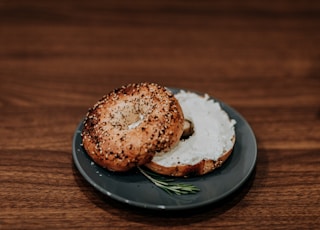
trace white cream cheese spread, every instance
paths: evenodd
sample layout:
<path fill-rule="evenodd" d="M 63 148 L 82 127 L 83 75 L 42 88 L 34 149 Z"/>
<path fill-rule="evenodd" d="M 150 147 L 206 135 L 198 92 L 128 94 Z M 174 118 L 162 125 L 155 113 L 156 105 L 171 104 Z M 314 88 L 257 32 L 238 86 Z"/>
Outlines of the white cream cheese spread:
<path fill-rule="evenodd" d="M 181 140 L 171 151 L 157 153 L 154 157 L 152 161 L 160 165 L 167 167 L 177 165 L 193 165 L 204 159 L 216 160 L 227 151 L 233 147 L 232 139 L 235 137 L 235 126 L 236 122 L 234 119 L 230 119 L 227 113 L 221 108 L 220 104 L 212 99 L 207 95 L 201 96 L 192 92 L 181 91 L 175 95 L 179 102 L 184 114 L 184 118 L 192 122 L 194 127 L 194 133 L 189 138 Z"/>

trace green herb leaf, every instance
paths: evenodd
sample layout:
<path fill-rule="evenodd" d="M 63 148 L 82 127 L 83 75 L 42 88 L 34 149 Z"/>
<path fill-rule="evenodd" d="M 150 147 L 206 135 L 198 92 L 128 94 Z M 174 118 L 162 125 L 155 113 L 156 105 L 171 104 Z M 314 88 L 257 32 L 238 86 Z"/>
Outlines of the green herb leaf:
<path fill-rule="evenodd" d="M 192 194 L 199 192 L 200 190 L 199 188 L 191 184 L 175 183 L 172 182 L 175 180 L 162 177 L 157 174 L 150 172 L 148 172 L 139 167 L 138 166 L 139 171 L 148 179 L 154 184 L 168 193 L 171 194 L 181 195 Z"/>

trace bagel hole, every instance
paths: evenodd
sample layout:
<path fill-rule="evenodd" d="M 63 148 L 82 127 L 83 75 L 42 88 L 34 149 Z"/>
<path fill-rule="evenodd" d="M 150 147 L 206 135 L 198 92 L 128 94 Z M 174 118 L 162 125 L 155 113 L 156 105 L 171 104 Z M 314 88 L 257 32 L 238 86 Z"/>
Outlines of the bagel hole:
<path fill-rule="evenodd" d="M 144 117 L 138 109 L 133 106 L 130 106 L 126 105 L 121 108 L 118 109 L 121 110 L 121 121 L 127 129 L 133 129 L 140 125 L 142 122 L 144 118 Z"/>
<path fill-rule="evenodd" d="M 183 128 L 183 132 L 181 138 L 179 139 L 183 140 L 187 139 L 191 136 L 193 135 L 194 131 L 194 126 L 192 122 L 190 120 L 186 119 L 185 118 Z"/>

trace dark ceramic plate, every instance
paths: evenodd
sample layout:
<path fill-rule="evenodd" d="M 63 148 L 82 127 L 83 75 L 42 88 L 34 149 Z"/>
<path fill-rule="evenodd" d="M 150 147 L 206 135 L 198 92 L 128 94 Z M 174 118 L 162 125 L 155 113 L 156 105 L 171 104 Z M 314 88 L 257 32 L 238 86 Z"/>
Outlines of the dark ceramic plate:
<path fill-rule="evenodd" d="M 132 171 L 128 173 L 117 173 L 111 172 L 93 163 L 93 162 L 81 145 L 81 138 L 82 122 L 80 123 L 75 132 L 73 140 L 73 159 L 77 168 L 85 179 L 95 188 L 104 194 L 114 199 L 127 204 L 148 209 L 159 210 L 182 210 L 196 208 L 219 201 L 229 195 L 240 187 L 249 177 L 254 169 L 256 163 L 257 151 L 256 139 L 252 130 L 248 123 L 239 113 L 229 106 L 219 101 L 223 109 L 228 113 L 231 118 L 236 120 L 235 133 L 236 131 L 236 141 L 233 152 L 227 161 L 221 167 L 206 175 L 198 177 L 186 178 L 178 178 L 174 181 L 193 184 L 202 190 L 196 194 L 188 195 L 171 195 L 155 186 L 138 171 Z M 176 94 L 180 89 L 169 89 Z"/>

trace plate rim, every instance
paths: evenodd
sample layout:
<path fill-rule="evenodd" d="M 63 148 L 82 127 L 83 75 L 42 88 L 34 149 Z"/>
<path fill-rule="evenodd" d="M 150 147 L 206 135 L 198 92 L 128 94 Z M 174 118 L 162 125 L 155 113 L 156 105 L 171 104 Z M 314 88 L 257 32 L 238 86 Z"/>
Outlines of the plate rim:
<path fill-rule="evenodd" d="M 125 203 L 129 205 L 146 209 L 159 210 L 184 210 L 198 208 L 210 204 L 214 203 L 223 199 L 230 195 L 241 187 L 248 179 L 254 170 L 256 165 L 257 157 L 257 143 L 255 135 L 252 128 L 245 118 L 236 110 L 232 107 L 220 100 L 208 94 L 209 98 L 220 104 L 223 109 L 227 108 L 229 110 L 241 120 L 245 124 L 248 131 L 249 136 L 252 138 L 252 142 L 254 151 L 252 154 L 253 158 L 252 163 L 249 168 L 248 166 L 247 172 L 233 187 L 226 192 L 217 196 L 216 195 L 214 199 L 210 199 L 196 203 L 188 204 L 182 206 L 170 205 L 163 205 L 149 204 L 132 200 L 128 200 L 117 194 L 108 191 L 97 183 L 88 174 L 83 168 L 80 163 L 77 154 L 77 150 L 76 141 L 81 133 L 80 128 L 83 124 L 83 118 L 79 124 L 78 124 L 73 136 L 72 145 L 72 151 L 73 161 L 81 175 L 85 178 L 85 180 L 101 193 L 109 197 L 122 203 Z M 204 95 L 207 93 L 201 93 L 196 91 L 179 88 L 165 87 L 174 93 L 182 90 L 195 93 L 199 95 Z M 230 117 L 229 111 L 226 111 L 229 117 Z M 170 196 L 175 196 L 171 195 L 167 194 Z"/>

